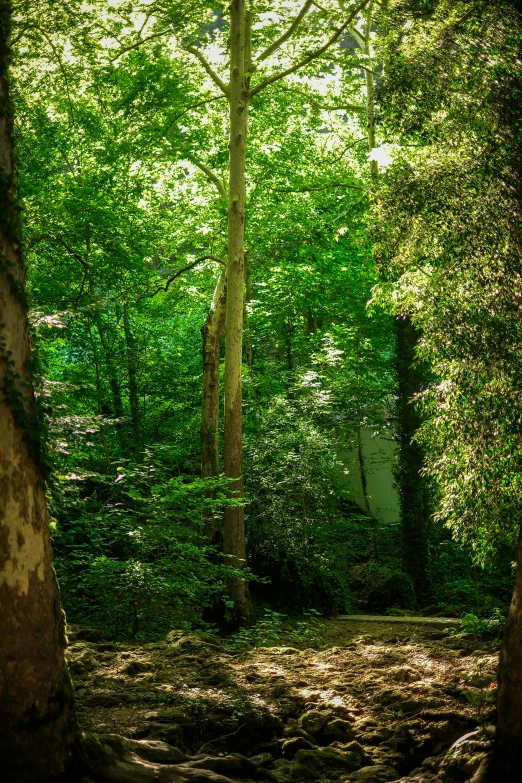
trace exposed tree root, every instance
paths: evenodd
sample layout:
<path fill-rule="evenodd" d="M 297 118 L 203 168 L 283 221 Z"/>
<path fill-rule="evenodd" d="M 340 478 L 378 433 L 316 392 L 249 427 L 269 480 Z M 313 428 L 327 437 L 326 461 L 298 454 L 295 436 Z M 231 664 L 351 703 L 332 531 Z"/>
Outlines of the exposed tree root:
<path fill-rule="evenodd" d="M 245 757 L 238 755 L 222 757 L 201 756 L 189 761 L 180 763 L 177 749 L 161 741 L 139 740 L 126 739 L 116 735 L 84 735 L 83 748 L 84 762 L 88 772 L 97 783 L 231 783 L 238 780 L 247 783 L 258 781 L 274 781 L 274 777 L 269 771 L 261 769 Z"/>

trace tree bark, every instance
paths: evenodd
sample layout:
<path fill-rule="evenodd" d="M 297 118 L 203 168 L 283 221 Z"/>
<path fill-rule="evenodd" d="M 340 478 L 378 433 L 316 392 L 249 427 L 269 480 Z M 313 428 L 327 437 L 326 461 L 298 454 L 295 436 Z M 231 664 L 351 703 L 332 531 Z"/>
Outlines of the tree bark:
<path fill-rule="evenodd" d="M 139 436 L 139 407 L 138 403 L 137 368 L 136 343 L 131 329 L 128 304 L 126 302 L 123 309 L 124 317 L 123 321 L 127 352 L 127 364 L 129 384 L 129 400 L 132 428 L 136 447 L 138 446 Z"/>
<path fill-rule="evenodd" d="M 367 127 L 368 148 L 370 153 L 377 147 L 376 138 L 375 91 L 373 74 L 368 70 L 365 71 L 366 87 Z M 366 19 L 366 26 L 363 50 L 364 54 L 370 59 L 372 54 L 371 41 L 371 29 L 373 13 L 373 2 L 370 2 L 367 10 Z M 370 160 L 370 170 L 372 181 L 375 184 L 378 178 L 378 163 L 374 160 Z"/>
<path fill-rule="evenodd" d="M 422 474 L 424 455 L 420 444 L 412 440 L 421 424 L 421 417 L 414 403 L 414 397 L 422 389 L 422 372 L 415 367 L 415 352 L 418 336 L 410 318 L 407 316 L 396 319 L 398 394 L 397 405 L 399 456 L 397 475 L 397 481 L 401 512 L 402 528 L 403 570 L 412 578 L 417 600 L 421 603 L 429 599 L 430 589 L 429 567 L 430 563 L 429 547 L 430 521 L 426 482 Z"/>
<path fill-rule="evenodd" d="M 497 723 L 493 754 L 485 778 L 490 783 L 512 783 L 522 779 L 522 606 L 522 527 L 518 542 L 516 576 L 512 600 L 503 637 L 499 660 L 497 696 Z"/>
<path fill-rule="evenodd" d="M 219 450 L 218 437 L 219 415 L 220 361 L 221 344 L 225 328 L 226 296 L 226 272 L 223 270 L 216 285 L 211 306 L 204 325 L 201 330 L 203 345 L 203 389 L 202 418 L 200 430 L 201 448 L 201 477 L 210 477 L 219 475 Z"/>
<path fill-rule="evenodd" d="M 221 345 L 225 327 L 226 295 L 226 273 L 223 269 L 217 282 L 209 312 L 202 328 L 203 376 L 202 416 L 200 430 L 201 462 L 201 474 L 202 478 L 215 477 L 220 474 L 219 453 L 219 419 L 220 397 L 220 363 Z M 213 517 L 205 519 L 205 537 L 214 544 L 218 531 Z"/>
<path fill-rule="evenodd" d="M 251 369 L 253 366 L 254 359 L 253 354 L 253 346 L 251 341 L 251 337 L 248 313 L 248 306 L 251 301 L 251 275 L 249 254 L 245 252 L 245 295 L 244 318 L 245 348 L 245 355 L 247 366 Z"/>
<path fill-rule="evenodd" d="M 230 481 L 230 489 L 236 499 L 243 500 L 242 421 L 242 343 L 244 292 L 244 253 L 246 178 L 246 150 L 249 86 L 250 26 L 244 0 L 232 0 L 230 7 L 230 78 L 228 89 L 230 119 L 229 134 L 229 186 L 227 272 L 224 424 L 225 428 L 224 449 L 225 475 Z M 227 507 L 225 511 L 224 552 L 230 565 L 241 570 L 246 564 L 244 509 L 242 505 Z M 230 578 L 227 585 L 228 593 L 234 604 L 232 624 L 250 621 L 251 607 L 247 581 Z"/>
<path fill-rule="evenodd" d="M 25 270 L 20 248 L 12 141 L 12 126 L 7 75 L 10 4 L 0 3 L 0 397 L 0 754 L 3 780 L 12 782 L 55 780 L 64 773 L 74 743 L 75 727 L 72 689 L 64 659 L 66 640 L 57 584 L 52 564 L 51 544 L 40 454 L 41 427 L 31 377 L 31 354 L 25 298 Z"/>

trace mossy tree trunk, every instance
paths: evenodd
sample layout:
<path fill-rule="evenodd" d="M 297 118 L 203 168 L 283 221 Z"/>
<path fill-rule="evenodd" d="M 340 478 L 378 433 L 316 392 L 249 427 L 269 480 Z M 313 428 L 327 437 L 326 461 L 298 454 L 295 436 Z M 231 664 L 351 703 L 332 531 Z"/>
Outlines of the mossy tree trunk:
<path fill-rule="evenodd" d="M 51 545 L 42 468 L 41 429 L 31 377 L 31 354 L 25 298 L 25 271 L 20 248 L 12 141 L 12 124 L 7 73 L 10 3 L 0 3 L 0 383 L 0 754 L 2 779 L 13 782 L 54 780 L 64 772 L 74 740 L 73 696 L 64 659 L 66 642 L 58 589 L 52 563 Z"/>

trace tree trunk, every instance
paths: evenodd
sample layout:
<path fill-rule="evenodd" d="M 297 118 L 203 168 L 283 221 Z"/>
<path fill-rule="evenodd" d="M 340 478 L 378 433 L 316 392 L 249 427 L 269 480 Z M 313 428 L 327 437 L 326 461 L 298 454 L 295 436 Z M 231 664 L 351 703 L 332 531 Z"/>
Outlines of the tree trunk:
<path fill-rule="evenodd" d="M 139 437 L 139 417 L 138 390 L 136 377 L 137 371 L 137 365 L 136 346 L 134 336 L 131 329 L 129 315 L 128 305 L 126 302 L 123 309 L 124 317 L 124 329 L 127 352 L 127 362 L 129 385 L 129 399 L 132 428 L 135 441 L 135 446 L 138 447 Z"/>
<path fill-rule="evenodd" d="M 90 339 L 93 352 L 94 364 L 95 366 L 96 382 L 97 407 L 99 430 L 105 457 L 108 469 L 110 470 L 111 466 L 110 454 L 104 425 L 103 424 L 103 412 L 102 389 L 100 366 L 98 355 L 90 323 L 88 323 L 87 328 Z"/>
<path fill-rule="evenodd" d="M 513 783 L 522 779 L 522 529 L 520 530 L 518 545 L 516 577 L 512 600 L 501 647 L 498 671 L 497 710 L 497 725 L 492 759 L 487 771 L 486 779 L 491 783 Z"/>
<path fill-rule="evenodd" d="M 123 405 L 115 364 L 113 352 L 106 335 L 105 329 L 98 313 L 96 313 L 93 319 L 98 332 L 104 353 L 113 400 L 114 410 L 115 415 L 121 424 L 124 417 L 124 412 Z"/>
<path fill-rule="evenodd" d="M 226 340 L 225 355 L 225 396 L 224 417 L 225 433 L 224 452 L 225 474 L 230 481 L 230 490 L 239 501 L 243 498 L 242 429 L 242 348 L 244 265 L 245 206 L 246 192 L 245 167 L 249 80 L 246 72 L 245 61 L 249 57 L 250 45 L 250 25 L 246 19 L 245 0 L 232 0 L 230 7 L 230 78 L 228 90 L 230 116 L 229 159 L 228 247 L 227 256 Z M 224 552 L 230 565 L 242 570 L 246 563 L 244 512 L 243 504 L 225 509 Z M 227 587 L 230 598 L 234 601 L 233 623 L 246 622 L 250 620 L 251 610 L 248 583 L 240 579 L 229 579 Z"/>
<path fill-rule="evenodd" d="M 428 504 L 426 481 L 422 475 L 424 456 L 421 446 L 412 439 L 421 425 L 421 417 L 413 401 L 416 394 L 420 392 L 422 385 L 422 374 L 415 366 L 415 350 L 417 342 L 417 333 L 409 317 L 396 319 L 398 392 L 397 408 L 398 420 L 399 459 L 397 471 L 397 479 L 402 523 L 403 569 L 412 579 L 417 599 L 421 603 L 429 598 L 430 590 L 429 567 L 430 562 L 429 551 L 430 520 Z"/>
<path fill-rule="evenodd" d="M 247 366 L 251 369 L 253 366 L 254 357 L 253 356 L 253 348 L 251 340 L 251 336 L 247 306 L 251 301 L 251 282 L 250 261 L 248 253 L 245 253 L 245 296 L 244 319 L 245 347 L 245 355 Z"/>
<path fill-rule="evenodd" d="M 368 70 L 365 71 L 366 87 L 367 130 L 368 149 L 370 153 L 377 147 L 376 138 L 375 93 L 374 78 L 372 73 Z M 367 10 L 366 19 L 366 26 L 363 50 L 365 55 L 370 59 L 372 54 L 371 43 L 371 29 L 373 13 L 373 2 L 370 2 Z M 373 184 L 376 184 L 378 177 L 378 163 L 374 160 L 370 160 L 370 171 Z"/>
<path fill-rule="evenodd" d="M 14 178 L 11 119 L 7 77 L 9 4 L 3 2 L 0 7 L 0 312 L 0 709 L 0 751 L 2 779 L 11 782 L 54 780 L 65 771 L 73 745 L 75 730 L 72 689 L 64 659 L 66 640 L 57 584 L 52 564 L 52 554 L 41 462 L 42 428 L 36 405 L 30 370 L 31 356 L 25 295 L 25 271 L 21 255 Z"/>
<path fill-rule="evenodd" d="M 202 416 L 200 430 L 201 460 L 201 474 L 203 478 L 216 476 L 220 475 L 219 452 L 219 418 L 220 396 L 220 361 L 221 345 L 225 327 L 226 291 L 226 273 L 223 269 L 217 282 L 212 301 L 205 323 L 201 329 L 202 337 L 203 365 L 203 383 Z M 219 532 L 213 516 L 205 519 L 205 536 L 210 542 L 215 543 Z"/>

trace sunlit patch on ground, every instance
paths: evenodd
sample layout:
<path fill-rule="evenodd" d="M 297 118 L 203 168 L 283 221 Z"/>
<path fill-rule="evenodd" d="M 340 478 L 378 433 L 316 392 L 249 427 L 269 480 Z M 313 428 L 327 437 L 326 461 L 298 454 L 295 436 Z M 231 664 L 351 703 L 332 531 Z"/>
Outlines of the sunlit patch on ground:
<path fill-rule="evenodd" d="M 382 624 L 351 625 L 330 620 L 325 629 L 326 649 L 265 648 L 244 653 L 230 653 L 217 642 L 193 635 L 143 646 L 133 644 L 72 641 L 69 654 L 76 689 L 79 717 L 84 729 L 166 741 L 188 754 L 198 753 L 203 746 L 208 754 L 239 752 L 256 760 L 281 780 L 353 780 L 359 767 L 374 766 L 377 782 L 408 775 L 414 779 L 438 782 L 469 779 L 488 747 L 486 735 L 477 736 L 448 756 L 447 752 L 457 738 L 492 720 L 496 656 L 494 648 L 469 634 L 459 638 L 439 629 L 406 625 L 399 629 Z"/>

